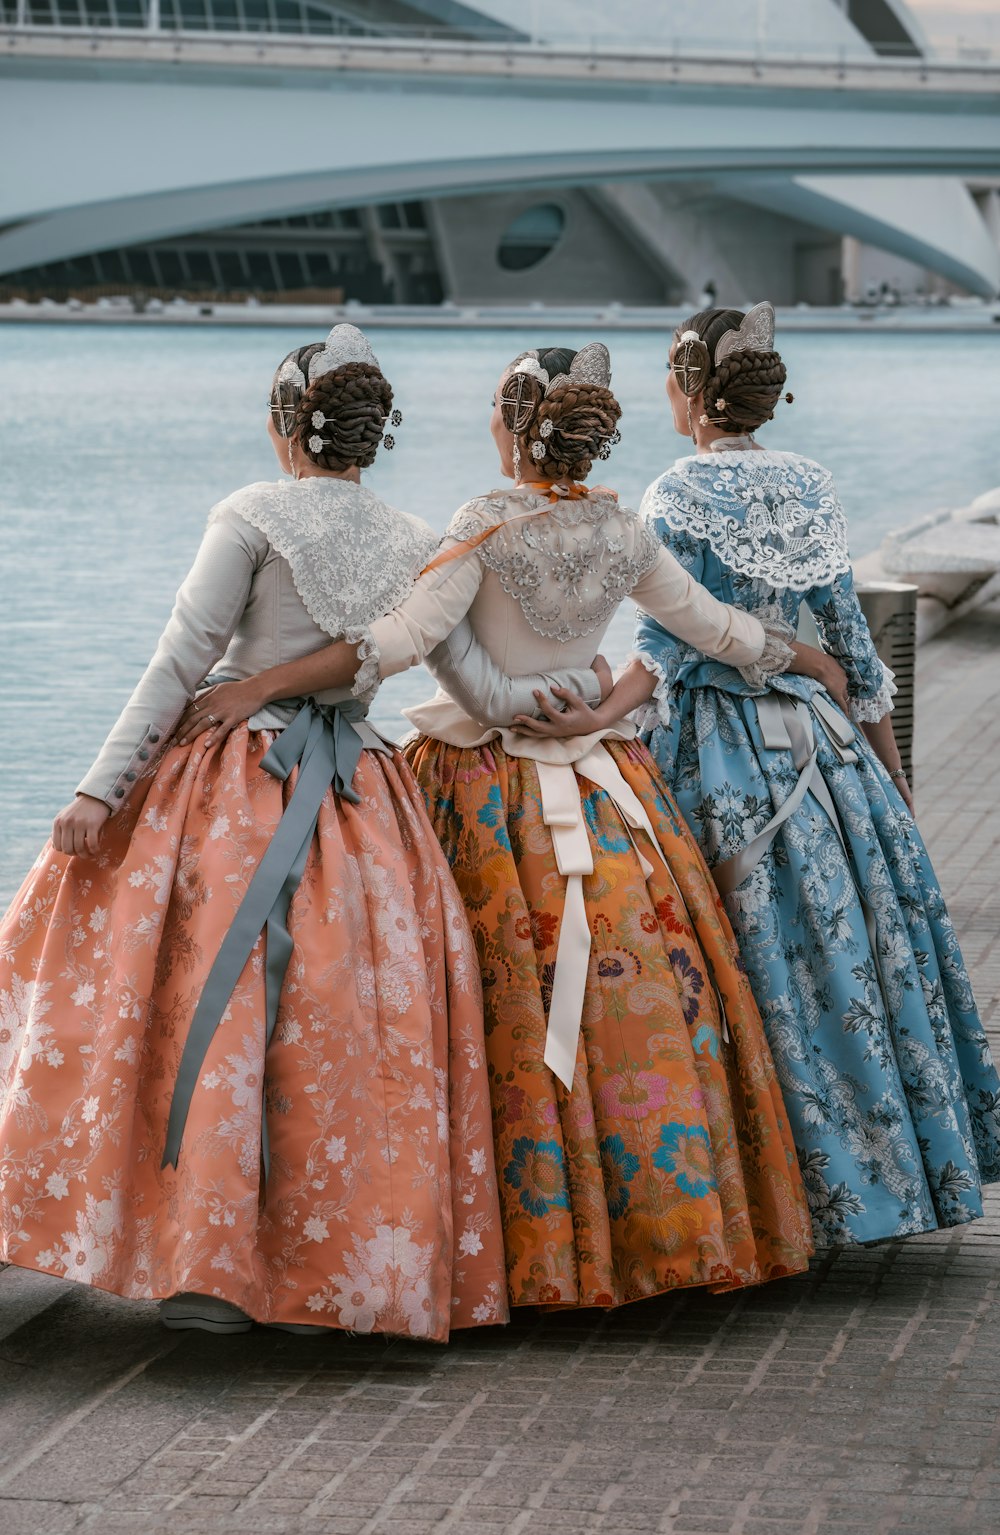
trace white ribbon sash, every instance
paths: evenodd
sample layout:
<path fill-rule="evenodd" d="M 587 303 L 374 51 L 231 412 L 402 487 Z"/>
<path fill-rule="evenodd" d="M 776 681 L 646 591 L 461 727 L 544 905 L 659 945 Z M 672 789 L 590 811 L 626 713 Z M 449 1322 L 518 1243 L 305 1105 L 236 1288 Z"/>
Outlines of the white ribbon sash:
<path fill-rule="evenodd" d="M 655 869 L 635 843 L 634 831 L 643 830 L 660 860 L 667 866 L 644 806 L 625 780 L 611 755 L 598 743 L 574 764 L 554 764 L 536 760 L 544 822 L 550 829 L 558 868 L 567 881 L 549 1011 L 544 1062 L 567 1088 L 572 1088 L 591 952 L 591 935 L 584 902 L 583 877 L 594 872 L 594 858 L 584 817 L 582 793 L 578 778 L 587 778 L 607 793 L 630 836 L 646 881 Z"/>

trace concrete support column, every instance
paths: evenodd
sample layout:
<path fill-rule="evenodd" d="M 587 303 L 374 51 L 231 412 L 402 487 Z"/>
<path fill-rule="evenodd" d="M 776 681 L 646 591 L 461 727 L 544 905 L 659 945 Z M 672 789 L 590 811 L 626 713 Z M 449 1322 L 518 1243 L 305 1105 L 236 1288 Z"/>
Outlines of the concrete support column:
<path fill-rule="evenodd" d="M 841 269 L 843 293 L 845 300 L 850 303 L 858 303 L 861 298 L 861 242 L 853 236 L 845 236 L 842 241 Z"/>
<path fill-rule="evenodd" d="M 392 289 L 394 302 L 402 302 L 405 296 L 402 292 L 396 263 L 385 239 L 377 208 L 373 206 L 361 210 L 362 224 L 367 242 L 370 256 L 378 263 L 384 280 Z"/>

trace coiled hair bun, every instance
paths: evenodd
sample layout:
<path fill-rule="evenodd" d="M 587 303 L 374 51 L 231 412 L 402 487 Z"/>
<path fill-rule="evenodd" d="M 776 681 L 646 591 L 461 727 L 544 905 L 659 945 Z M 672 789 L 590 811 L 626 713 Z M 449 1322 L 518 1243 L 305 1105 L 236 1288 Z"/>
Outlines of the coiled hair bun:
<path fill-rule="evenodd" d="M 338 471 L 354 466 L 367 467 L 373 463 L 392 410 L 393 391 L 381 371 L 367 363 L 351 362 L 316 378 L 303 392 L 296 406 L 292 436 L 304 453 L 317 467 Z"/>
<path fill-rule="evenodd" d="M 381 443 L 391 448 L 393 438 L 383 435 L 390 416 L 395 424 L 401 418 L 392 408 L 393 390 L 375 361 L 348 361 L 320 373 L 309 382 L 310 365 L 318 355 L 324 362 L 327 343 L 313 343 L 290 353 L 275 373 L 269 401 L 273 422 L 281 436 L 297 444 L 307 459 L 319 468 L 340 472 L 351 467 L 370 467 Z"/>
<path fill-rule="evenodd" d="M 710 424 L 738 434 L 752 433 L 773 417 L 787 379 L 787 371 L 780 353 L 773 349 L 732 351 L 716 363 L 716 348 L 724 335 L 739 329 L 744 319 L 743 312 L 733 309 L 712 309 L 698 312 L 677 328 L 673 367 L 678 368 L 678 353 L 684 344 L 681 339 L 685 332 L 696 332 L 707 353 L 707 366 L 692 393 L 703 392 L 705 413 Z M 795 398 L 789 393 L 783 396 L 789 404 Z"/>
<path fill-rule="evenodd" d="M 501 418 L 523 447 L 526 473 L 542 480 L 586 479 L 595 457 L 607 457 L 611 445 L 618 440 L 617 426 L 621 416 L 621 407 L 609 388 L 570 374 L 577 353 L 567 348 L 545 348 L 516 357 L 501 386 L 500 399 Z M 527 362 L 535 365 L 540 372 L 524 371 L 520 366 Z"/>

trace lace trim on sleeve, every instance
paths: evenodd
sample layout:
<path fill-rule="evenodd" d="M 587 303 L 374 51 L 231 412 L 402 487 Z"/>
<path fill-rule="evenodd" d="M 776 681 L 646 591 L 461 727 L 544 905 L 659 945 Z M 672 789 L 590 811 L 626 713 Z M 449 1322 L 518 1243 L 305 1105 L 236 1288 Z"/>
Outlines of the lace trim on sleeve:
<path fill-rule="evenodd" d="M 754 613 L 765 631 L 765 645 L 759 658 L 749 665 L 738 668 L 740 674 L 751 687 L 766 690 L 772 677 L 786 672 L 795 656 L 789 643 L 795 636 L 795 628 L 783 618 L 775 607 Z"/>
<path fill-rule="evenodd" d="M 374 699 L 380 684 L 380 653 L 379 648 L 370 628 L 350 630 L 344 637 L 348 643 L 357 643 L 359 647 L 359 658 L 361 663 L 355 676 L 351 691 L 353 696 L 368 704 Z"/>
<path fill-rule="evenodd" d="M 665 668 L 652 656 L 647 653 L 634 651 L 628 657 L 629 662 L 637 662 L 658 679 L 655 689 L 650 699 L 634 711 L 631 716 L 641 733 L 652 731 L 656 726 L 669 727 L 671 718 L 670 697 L 671 682 Z"/>
<path fill-rule="evenodd" d="M 894 710 L 892 699 L 897 691 L 893 672 L 884 663 L 880 662 L 882 670 L 882 685 L 874 696 L 850 699 L 850 716 L 855 723 L 876 723 Z"/>

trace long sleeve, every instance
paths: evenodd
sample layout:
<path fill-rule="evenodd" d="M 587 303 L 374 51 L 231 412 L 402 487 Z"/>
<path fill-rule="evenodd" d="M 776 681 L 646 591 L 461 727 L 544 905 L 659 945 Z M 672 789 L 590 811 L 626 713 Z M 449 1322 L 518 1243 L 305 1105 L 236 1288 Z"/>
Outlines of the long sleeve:
<path fill-rule="evenodd" d="M 661 549 L 653 566 L 632 590 L 633 600 L 667 632 L 711 657 L 740 668 L 749 667 L 761 660 L 766 649 L 767 635 L 763 625 L 749 613 L 718 601 L 705 587 L 701 586 L 668 550 Z"/>
<path fill-rule="evenodd" d="M 175 606 L 152 659 L 77 792 L 105 801 L 113 811 L 121 808 L 139 774 L 164 745 L 190 697 L 225 652 L 244 611 L 260 552 L 262 537 L 238 516 L 229 513 L 208 526 L 194 564 L 176 596 Z"/>
<path fill-rule="evenodd" d="M 805 600 L 813 615 L 824 648 L 845 670 L 852 717 L 856 722 L 875 723 L 893 710 L 892 697 L 896 690 L 892 672 L 878 657 L 855 590 L 852 573 L 848 570 L 826 585 L 809 590 Z"/>
<path fill-rule="evenodd" d="M 670 692 L 689 647 L 654 618 L 640 608 L 636 620 L 633 656 L 658 678 L 652 701 L 659 722 L 665 726 L 670 722 Z M 704 550 L 701 542 L 688 534 L 671 529 L 663 519 L 652 518 L 651 524 L 662 543 L 666 546 L 693 581 L 700 581 L 704 566 Z"/>
<path fill-rule="evenodd" d="M 600 682 L 591 668 L 571 668 L 552 673 L 535 673 L 514 678 L 504 673 L 476 638 L 470 622 L 464 617 L 452 632 L 427 655 L 426 664 L 443 689 L 473 719 L 485 726 L 509 727 L 517 714 L 530 715 L 538 712 L 533 690 L 550 691 L 554 685 L 577 691 L 590 705 L 600 702 Z"/>
<path fill-rule="evenodd" d="M 483 567 L 475 552 L 468 552 L 420 577 L 409 596 L 395 610 L 372 624 L 362 652 L 366 662 L 355 681 L 355 692 L 359 692 L 367 677 L 369 664 L 376 659 L 379 675 L 384 679 L 422 662 L 435 647 L 449 635 L 469 610 L 483 578 Z M 452 547 L 456 541 L 445 539 L 442 550 Z"/>

